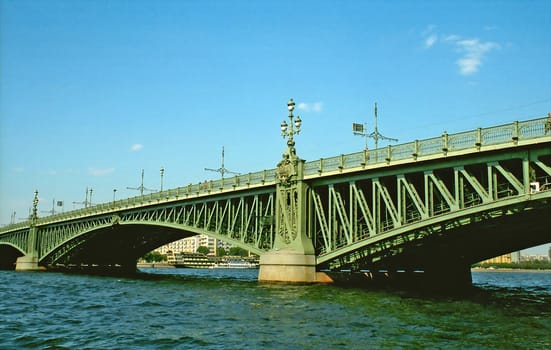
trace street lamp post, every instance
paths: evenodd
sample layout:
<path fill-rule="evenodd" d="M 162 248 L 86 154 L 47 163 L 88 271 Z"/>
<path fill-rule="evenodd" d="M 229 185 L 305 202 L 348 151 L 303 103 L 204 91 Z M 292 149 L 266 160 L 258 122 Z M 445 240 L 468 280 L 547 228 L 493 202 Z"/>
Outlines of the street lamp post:
<path fill-rule="evenodd" d="M 115 202 L 116 198 L 116 193 L 117 189 L 113 189 L 113 204 Z"/>

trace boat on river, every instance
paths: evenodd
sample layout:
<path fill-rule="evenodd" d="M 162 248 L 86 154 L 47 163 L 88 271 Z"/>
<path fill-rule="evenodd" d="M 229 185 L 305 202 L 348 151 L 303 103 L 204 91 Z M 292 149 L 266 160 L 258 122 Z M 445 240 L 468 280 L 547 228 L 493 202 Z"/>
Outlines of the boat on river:
<path fill-rule="evenodd" d="M 212 265 L 210 268 L 218 268 L 241 269 L 254 269 L 259 268 L 259 266 L 258 262 L 254 261 L 250 261 L 242 259 L 226 259 Z"/>
<path fill-rule="evenodd" d="M 172 265 L 177 268 L 209 268 L 213 266 L 214 262 L 207 256 L 203 254 L 197 253 L 189 253 L 185 252 L 177 253 L 171 253 L 170 251 L 168 255 L 167 253 L 168 264 Z"/>

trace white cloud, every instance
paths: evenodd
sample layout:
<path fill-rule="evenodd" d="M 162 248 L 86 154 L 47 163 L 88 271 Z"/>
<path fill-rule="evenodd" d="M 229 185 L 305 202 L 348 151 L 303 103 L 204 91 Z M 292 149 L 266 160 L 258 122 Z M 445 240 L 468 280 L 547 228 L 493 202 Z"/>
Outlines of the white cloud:
<path fill-rule="evenodd" d="M 433 46 L 438 40 L 438 36 L 435 32 L 435 31 L 437 27 L 434 25 L 428 25 L 426 29 L 421 32 L 421 36 L 425 37 L 424 42 L 424 48 L 428 49 L 429 48 Z"/>
<path fill-rule="evenodd" d="M 485 57 L 489 52 L 500 47 L 497 43 L 491 42 L 482 42 L 477 38 L 474 39 L 456 40 L 455 44 L 457 51 L 463 54 L 456 62 L 460 69 L 460 73 L 463 75 L 469 75 L 477 72 Z"/>
<path fill-rule="evenodd" d="M 451 40 L 451 42 L 456 41 L 461 39 L 461 37 L 457 35 L 447 35 L 444 39 L 444 41 L 450 42 Z"/>
<path fill-rule="evenodd" d="M 88 170 L 89 175 L 94 176 L 104 176 L 114 172 L 115 169 L 113 168 L 96 168 L 90 167 Z"/>
<path fill-rule="evenodd" d="M 322 102 L 306 103 L 302 102 L 298 104 L 297 108 L 306 112 L 321 112 L 323 103 Z"/>
<path fill-rule="evenodd" d="M 433 46 L 436 42 L 438 38 L 436 34 L 433 34 L 426 38 L 424 44 L 425 48 L 429 48 Z"/>
<path fill-rule="evenodd" d="M 484 42 L 477 38 L 465 39 L 460 36 L 455 34 L 447 35 L 439 35 L 433 32 L 434 27 L 428 27 L 430 28 L 422 33 L 425 37 L 423 44 L 426 49 L 430 48 L 439 42 L 441 42 L 453 45 L 455 49 L 461 56 L 455 62 L 459 68 L 459 73 L 462 75 L 471 75 L 477 72 L 488 54 L 492 51 L 500 48 L 499 44 L 490 41 Z"/>
<path fill-rule="evenodd" d="M 430 24 L 432 25 L 428 25 L 426 29 L 422 31 L 422 33 L 421 34 L 425 36 L 426 35 L 433 33 L 437 27 L 438 26 L 434 25 Z"/>
<path fill-rule="evenodd" d="M 131 147 L 131 151 L 135 151 L 134 152 L 141 150 L 143 147 L 143 145 L 142 144 L 133 144 Z"/>
<path fill-rule="evenodd" d="M 47 174 L 51 176 L 63 175 L 72 174 L 78 174 L 79 172 L 80 171 L 70 168 L 66 168 L 68 169 L 50 169 L 46 171 Z"/>

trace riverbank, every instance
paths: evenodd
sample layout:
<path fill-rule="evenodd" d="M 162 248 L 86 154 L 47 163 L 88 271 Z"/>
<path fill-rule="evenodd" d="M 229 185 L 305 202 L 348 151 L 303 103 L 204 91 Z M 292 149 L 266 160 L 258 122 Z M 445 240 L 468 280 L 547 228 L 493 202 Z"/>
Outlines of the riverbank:
<path fill-rule="evenodd" d="M 551 269 L 530 269 L 502 268 L 487 268 L 475 267 L 470 269 L 473 272 L 521 272 L 532 273 L 530 272 L 537 273 L 551 273 Z"/>
<path fill-rule="evenodd" d="M 175 266 L 167 263 L 165 262 L 154 262 L 150 263 L 146 262 L 141 262 L 137 263 L 137 268 L 175 268 Z"/>
<path fill-rule="evenodd" d="M 491 268 L 473 267 L 470 271 L 483 272 L 524 272 L 547 273 L 551 273 L 551 269 L 537 269 L 503 268 Z M 175 268 L 175 266 L 164 262 L 154 262 L 150 263 L 146 262 L 141 262 L 137 263 L 137 268 Z"/>

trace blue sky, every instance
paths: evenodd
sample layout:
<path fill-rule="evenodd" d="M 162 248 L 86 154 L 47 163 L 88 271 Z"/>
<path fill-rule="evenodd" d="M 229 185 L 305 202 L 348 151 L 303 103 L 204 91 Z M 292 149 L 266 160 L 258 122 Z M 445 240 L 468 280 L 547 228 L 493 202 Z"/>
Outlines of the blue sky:
<path fill-rule="evenodd" d="M 161 167 L 165 168 L 164 189 L 220 177 L 203 169 L 220 167 L 222 145 L 225 149 L 225 168 L 244 173 L 275 167 L 285 147 L 278 125 L 287 117 L 286 102 L 293 97 L 303 122 L 302 133 L 296 137 L 298 155 L 309 160 L 362 150 L 364 139 L 352 136 L 351 122 L 366 122 L 372 127 L 374 101 L 378 103 L 379 132 L 404 142 L 436 136 L 446 129 L 449 133 L 544 116 L 551 110 L 551 1 L 105 1 L 56 1 L 0 0 L 0 224 L 8 224 L 14 211 L 17 219 L 27 217 L 35 188 L 40 192 L 40 211 L 52 210 L 52 199 L 65 201 L 65 211 L 79 206 L 71 203 L 84 201 L 86 188 L 93 188 L 93 203 L 110 201 L 116 188 L 118 199 L 139 194 L 126 188 L 140 186 L 140 172 L 144 168 L 146 188 L 159 189 Z"/>

